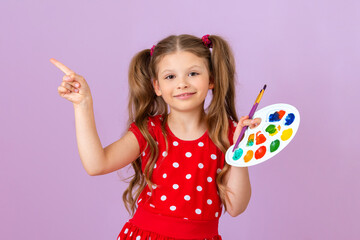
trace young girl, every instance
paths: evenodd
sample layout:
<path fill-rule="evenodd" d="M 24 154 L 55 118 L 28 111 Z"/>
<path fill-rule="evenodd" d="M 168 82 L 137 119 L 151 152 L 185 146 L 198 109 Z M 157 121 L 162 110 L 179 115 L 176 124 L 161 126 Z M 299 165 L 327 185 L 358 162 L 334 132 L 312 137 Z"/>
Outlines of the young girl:
<path fill-rule="evenodd" d="M 233 218 L 245 211 L 250 199 L 251 191 L 248 169 L 230 166 L 223 160 L 226 150 L 236 141 L 243 126 L 257 127 L 261 119 L 250 120 L 247 116 L 242 117 L 238 123 L 234 102 L 235 94 L 235 65 L 233 55 L 227 42 L 220 37 L 206 35 L 201 39 L 191 35 L 172 35 L 160 41 L 150 49 L 142 50 L 132 59 L 129 70 L 129 130 L 122 138 L 103 149 L 96 130 L 93 111 L 93 105 L 90 90 L 84 78 L 54 59 L 49 60 L 66 74 L 58 91 L 61 96 L 73 102 L 75 111 L 76 133 L 80 157 L 86 171 L 91 175 L 101 175 L 121 169 L 131 163 L 135 172 L 128 188 L 123 195 L 124 204 L 132 217 L 123 227 L 117 239 L 165 239 L 222 239 L 218 232 L 218 223 L 223 207 Z M 208 107 L 204 110 L 204 102 L 209 90 L 213 93 Z"/>

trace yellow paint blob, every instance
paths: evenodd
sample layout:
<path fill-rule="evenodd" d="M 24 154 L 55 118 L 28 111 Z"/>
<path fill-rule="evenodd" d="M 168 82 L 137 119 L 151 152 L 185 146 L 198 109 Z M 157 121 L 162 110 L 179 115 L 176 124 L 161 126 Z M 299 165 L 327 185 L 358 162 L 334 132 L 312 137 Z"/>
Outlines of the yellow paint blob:
<path fill-rule="evenodd" d="M 249 162 L 253 157 L 253 151 L 252 150 L 248 150 L 248 151 L 244 157 L 244 161 L 247 162 Z"/>
<path fill-rule="evenodd" d="M 275 128 L 275 132 L 269 135 L 272 136 L 273 136 L 277 134 L 278 132 Z"/>
<path fill-rule="evenodd" d="M 281 136 L 281 140 L 285 141 L 287 140 L 292 136 L 293 132 L 292 128 L 290 128 L 288 129 L 283 131 L 282 135 Z"/>

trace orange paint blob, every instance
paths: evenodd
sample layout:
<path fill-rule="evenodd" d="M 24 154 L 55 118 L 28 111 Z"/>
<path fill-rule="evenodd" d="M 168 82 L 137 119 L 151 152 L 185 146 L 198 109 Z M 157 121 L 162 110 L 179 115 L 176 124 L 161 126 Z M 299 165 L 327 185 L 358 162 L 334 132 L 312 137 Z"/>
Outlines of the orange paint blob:
<path fill-rule="evenodd" d="M 249 162 L 253 157 L 253 151 L 251 150 L 249 150 L 244 157 L 244 161 L 247 162 Z"/>
<path fill-rule="evenodd" d="M 256 150 L 255 154 L 255 158 L 258 159 L 262 158 L 265 154 L 266 152 L 266 148 L 265 146 L 261 146 L 260 148 Z"/>
<path fill-rule="evenodd" d="M 256 145 L 258 145 L 264 143 L 266 141 L 266 137 L 260 132 L 262 131 L 260 131 L 256 133 Z"/>

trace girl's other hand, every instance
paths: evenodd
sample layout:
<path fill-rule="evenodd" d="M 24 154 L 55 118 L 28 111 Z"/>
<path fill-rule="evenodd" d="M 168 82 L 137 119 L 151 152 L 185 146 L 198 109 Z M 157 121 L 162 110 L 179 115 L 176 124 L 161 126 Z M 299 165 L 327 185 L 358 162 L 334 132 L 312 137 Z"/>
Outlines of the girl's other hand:
<path fill-rule="evenodd" d="M 70 101 L 75 105 L 79 105 L 84 102 L 87 101 L 92 101 L 92 98 L 89 86 L 83 77 L 77 74 L 66 66 L 53 58 L 51 58 L 50 61 L 52 63 L 63 72 L 65 73 L 63 80 L 61 84 L 58 88 L 58 92 L 60 96 Z"/>
<path fill-rule="evenodd" d="M 251 130 L 252 129 L 258 126 L 261 122 L 261 118 L 249 119 L 249 116 L 242 116 L 239 120 L 239 121 L 234 133 L 233 142 L 235 144 L 240 134 L 242 129 L 245 126 L 249 126 Z M 244 135 L 242 138 L 246 135 L 244 133 Z"/>

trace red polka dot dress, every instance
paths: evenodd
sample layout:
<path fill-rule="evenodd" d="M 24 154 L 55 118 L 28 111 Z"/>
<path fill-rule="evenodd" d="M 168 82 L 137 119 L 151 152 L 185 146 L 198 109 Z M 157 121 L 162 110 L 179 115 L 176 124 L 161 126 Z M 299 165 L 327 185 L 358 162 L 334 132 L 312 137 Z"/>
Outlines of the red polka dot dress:
<path fill-rule="evenodd" d="M 224 155 L 209 138 L 207 131 L 199 139 L 188 141 L 179 139 L 172 133 L 167 124 L 164 125 L 167 133 L 168 149 L 166 149 L 165 139 L 161 131 L 162 117 L 159 115 L 154 117 L 150 117 L 148 123 L 149 132 L 158 144 L 159 150 L 159 156 L 154 167 L 152 179 L 154 185 L 152 190 L 147 185 L 137 200 L 138 208 L 133 218 L 126 223 L 118 236 L 118 240 L 127 239 L 162 239 L 166 240 L 175 239 L 209 239 L 218 240 L 222 238 L 218 233 L 218 222 L 223 207 L 217 190 L 216 179 L 217 174 L 221 171 L 224 165 Z M 133 132 L 138 140 L 141 152 L 142 170 L 144 170 L 151 151 L 146 148 L 147 142 L 136 125 L 131 123 L 129 130 Z M 231 145 L 236 123 L 230 120 L 229 140 Z"/>

